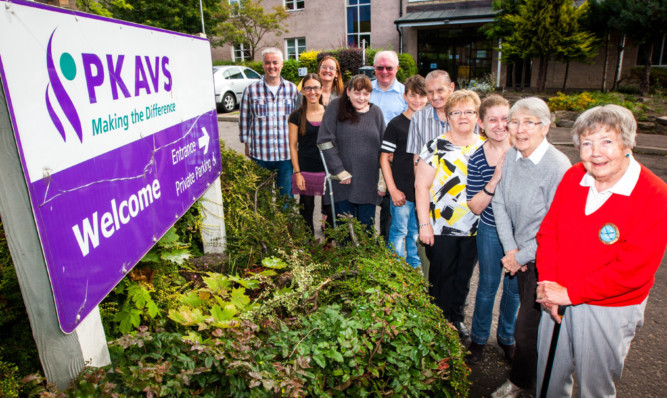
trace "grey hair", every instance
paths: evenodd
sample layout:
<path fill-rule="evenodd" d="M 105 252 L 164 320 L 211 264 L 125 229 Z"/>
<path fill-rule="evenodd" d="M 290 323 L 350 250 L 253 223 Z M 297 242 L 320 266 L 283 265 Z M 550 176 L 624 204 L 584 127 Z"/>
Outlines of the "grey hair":
<path fill-rule="evenodd" d="M 282 51 L 279 49 L 275 47 L 270 47 L 263 49 L 261 53 L 262 59 L 263 61 L 266 54 L 277 54 L 280 56 L 281 60 L 284 60 Z"/>
<path fill-rule="evenodd" d="M 636 139 L 637 123 L 634 116 L 631 111 L 624 107 L 618 105 L 610 104 L 609 105 L 597 106 L 587 110 L 578 117 L 575 122 L 571 131 L 573 142 L 576 149 L 580 148 L 580 137 L 592 134 L 605 127 L 614 131 L 621 136 L 624 146 L 631 149 L 636 145 Z"/>
<path fill-rule="evenodd" d="M 448 84 L 452 83 L 451 78 L 447 71 L 437 69 L 428 73 L 425 78 L 426 83 L 433 80 L 438 78 L 443 77 L 446 79 L 447 83 Z"/>
<path fill-rule="evenodd" d="M 395 66 L 399 66 L 399 61 L 397 53 L 394 51 L 388 50 L 384 50 L 386 51 L 380 51 L 375 54 L 373 62 L 374 66 L 378 61 L 381 57 L 388 56 L 393 61 Z"/>
<path fill-rule="evenodd" d="M 527 97 L 519 100 L 512 106 L 509 112 L 508 119 L 511 119 L 514 113 L 519 112 L 524 112 L 530 115 L 537 117 L 544 126 L 548 127 L 551 123 L 551 113 L 548 106 L 545 101 L 537 97 Z"/>

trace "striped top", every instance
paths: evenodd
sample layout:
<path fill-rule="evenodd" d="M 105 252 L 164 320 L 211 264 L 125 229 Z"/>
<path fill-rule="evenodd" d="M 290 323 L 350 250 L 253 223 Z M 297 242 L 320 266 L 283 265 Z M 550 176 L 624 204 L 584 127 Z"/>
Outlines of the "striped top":
<path fill-rule="evenodd" d="M 467 200 L 469 201 L 478 193 L 479 193 L 490 180 L 495 171 L 495 166 L 490 166 L 486 159 L 483 146 L 480 146 L 473 154 L 470 158 L 468 164 L 468 173 L 466 190 Z M 479 220 L 487 225 L 495 227 L 495 220 L 491 203 L 490 203 L 481 214 Z"/>

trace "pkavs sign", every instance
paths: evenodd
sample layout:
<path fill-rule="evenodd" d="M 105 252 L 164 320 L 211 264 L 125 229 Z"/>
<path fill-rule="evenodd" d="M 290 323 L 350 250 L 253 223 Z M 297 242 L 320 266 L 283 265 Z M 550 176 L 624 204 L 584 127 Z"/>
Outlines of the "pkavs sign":
<path fill-rule="evenodd" d="M 50 7 L 38 3 L 0 0 L 0 72 L 52 287 L 61 328 L 67 333 L 74 329 L 220 174 L 220 156 L 209 43 L 204 39 Z"/>

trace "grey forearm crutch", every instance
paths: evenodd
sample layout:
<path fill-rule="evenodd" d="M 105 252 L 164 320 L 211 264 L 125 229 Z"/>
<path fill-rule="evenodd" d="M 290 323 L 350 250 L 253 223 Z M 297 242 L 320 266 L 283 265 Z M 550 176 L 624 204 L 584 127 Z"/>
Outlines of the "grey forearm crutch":
<path fill-rule="evenodd" d="M 331 175 L 329 172 L 325 158 L 322 151 L 333 148 L 333 144 L 330 142 L 325 142 L 327 143 L 317 144 L 318 148 L 323 164 L 325 172 L 325 178 L 328 184 L 331 204 L 332 214 L 332 219 L 333 227 L 335 228 L 337 227 L 335 206 L 334 201 L 334 196 Z"/>

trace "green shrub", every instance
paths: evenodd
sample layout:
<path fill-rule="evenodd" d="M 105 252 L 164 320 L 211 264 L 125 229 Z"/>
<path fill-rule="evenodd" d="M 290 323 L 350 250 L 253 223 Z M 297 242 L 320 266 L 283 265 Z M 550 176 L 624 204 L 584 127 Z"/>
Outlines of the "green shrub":
<path fill-rule="evenodd" d="M 358 70 L 362 65 L 362 50 L 357 48 L 352 49 L 342 49 L 338 51 L 338 57 L 337 57 L 344 75 L 345 77 L 347 72 L 349 72 L 349 76 L 353 76 L 358 74 Z M 349 78 L 346 78 L 345 81 L 349 80 Z"/>
<path fill-rule="evenodd" d="M 261 61 L 245 61 L 243 65 L 252 69 L 261 75 L 264 75 L 264 70 Z"/>
<path fill-rule="evenodd" d="M 548 104 L 551 111 L 565 110 L 569 111 L 582 112 L 591 107 L 594 106 L 595 102 L 590 92 L 585 92 L 567 95 L 558 91 L 557 96 L 548 99 Z"/>
<path fill-rule="evenodd" d="M 167 397 L 219 396 L 267 397 L 284 396 L 379 396 L 406 397 L 431 396 L 468 396 L 468 369 L 463 360 L 464 351 L 457 334 L 426 294 L 427 289 L 422 276 L 389 251 L 381 239 L 366 232 L 358 222 L 345 223 L 329 233 L 331 238 L 340 243 L 332 250 L 312 242 L 305 224 L 289 200 L 276 196 L 267 172 L 241 156 L 222 147 L 223 187 L 228 238 L 226 273 L 202 272 L 201 279 L 182 285 L 163 325 L 144 327 L 110 342 L 112 365 L 101 369 L 85 369 L 66 393 L 70 396 L 126 397 L 143 396 Z"/>
<path fill-rule="evenodd" d="M 18 368 L 16 365 L 0 361 L 0 397 L 13 398 L 18 398 L 21 386 L 18 377 Z"/>
<path fill-rule="evenodd" d="M 584 92 L 567 95 L 558 91 L 557 96 L 551 98 L 547 101 L 551 111 L 566 110 L 578 112 L 582 112 L 593 107 L 600 105 L 615 104 L 625 107 L 631 111 L 637 120 L 645 120 L 648 109 L 646 104 L 635 101 L 635 97 L 628 95 L 624 95 L 620 93 L 610 92 L 605 93 L 596 91 L 597 92 Z"/>
<path fill-rule="evenodd" d="M 412 76 L 418 74 L 418 69 L 416 63 L 414 59 L 411 55 L 407 53 L 403 53 L 398 56 L 399 60 L 399 69 L 397 73 L 397 78 L 400 82 L 404 82 L 407 78 Z"/>
<path fill-rule="evenodd" d="M 667 87 L 667 68 L 657 67 L 651 67 L 649 74 L 649 81 L 651 86 L 657 86 L 661 88 Z M 637 79 L 643 79 L 644 73 L 644 66 L 636 66 L 631 69 L 631 74 Z"/>
<path fill-rule="evenodd" d="M 284 61 L 283 67 L 281 72 L 281 76 L 286 80 L 290 81 L 294 83 L 298 83 L 301 79 L 298 75 L 298 69 L 300 66 L 299 61 L 291 59 Z"/>
<path fill-rule="evenodd" d="M 32 335 L 29 321 L 12 259 L 10 253 L 2 222 L 0 219 L 0 362 L 4 362 L 16 364 L 21 374 L 33 373 L 41 368 L 36 345 Z"/>
<path fill-rule="evenodd" d="M 319 51 L 312 50 L 302 52 L 299 56 L 299 62 L 302 67 L 306 67 L 309 73 L 318 73 L 318 57 Z"/>

